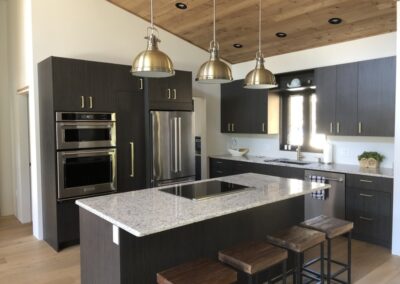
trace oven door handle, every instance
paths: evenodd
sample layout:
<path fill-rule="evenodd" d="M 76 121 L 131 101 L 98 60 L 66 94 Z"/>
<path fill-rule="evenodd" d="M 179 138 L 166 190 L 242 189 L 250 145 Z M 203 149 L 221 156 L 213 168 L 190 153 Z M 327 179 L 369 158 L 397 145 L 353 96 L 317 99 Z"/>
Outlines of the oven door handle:
<path fill-rule="evenodd" d="M 108 150 L 101 150 L 83 151 L 66 151 L 60 152 L 62 156 L 81 156 L 79 157 L 86 156 L 98 156 L 101 154 L 115 155 L 115 149 L 110 149 Z"/>
<path fill-rule="evenodd" d="M 93 128 L 107 128 L 111 129 L 111 128 L 115 127 L 115 122 L 90 122 L 68 123 L 62 122 L 58 122 L 57 125 L 62 128 L 80 129 Z"/>

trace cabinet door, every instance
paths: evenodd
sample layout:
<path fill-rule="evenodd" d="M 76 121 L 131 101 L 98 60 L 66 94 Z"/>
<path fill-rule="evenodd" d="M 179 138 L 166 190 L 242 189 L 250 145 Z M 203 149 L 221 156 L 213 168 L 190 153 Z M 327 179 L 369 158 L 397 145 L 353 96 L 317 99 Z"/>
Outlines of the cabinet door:
<path fill-rule="evenodd" d="M 169 83 L 169 88 L 172 92 L 172 98 L 173 102 L 180 103 L 192 103 L 192 74 L 191 72 L 181 71 L 176 71 L 175 76 L 170 78 Z"/>
<path fill-rule="evenodd" d="M 334 121 L 335 123 L 336 101 L 336 66 L 327 67 L 319 68 L 315 70 L 315 77 L 317 100 L 317 133 L 323 133 L 329 135 L 333 135 L 335 132 L 335 128 Z"/>
<path fill-rule="evenodd" d="M 88 83 L 87 83 L 89 79 L 87 62 L 82 60 L 77 60 L 53 57 L 52 61 L 54 105 L 54 111 L 84 111 L 87 106 L 86 98 L 90 96 L 90 89 Z"/>
<path fill-rule="evenodd" d="M 140 90 L 135 92 L 120 92 L 115 94 L 117 101 L 117 186 L 119 192 L 145 188 L 145 171 L 146 167 L 145 160 L 145 152 L 144 105 L 144 99 L 143 94 Z"/>
<path fill-rule="evenodd" d="M 358 81 L 358 63 L 350 63 L 352 64 L 337 65 L 336 98 L 336 117 L 335 121 L 336 125 L 336 135 L 350 136 L 351 135 L 357 135 L 358 128 L 357 121 L 357 103 Z"/>
<path fill-rule="evenodd" d="M 150 104 L 156 106 L 158 102 L 159 103 L 165 102 L 171 99 L 172 93 L 168 91 L 168 78 L 150 78 L 146 80 L 148 84 L 146 90 L 148 92 Z"/>
<path fill-rule="evenodd" d="M 238 81 L 227 83 L 221 85 L 221 132 L 226 133 L 237 131 L 238 121 L 240 121 L 239 117 L 241 113 L 237 111 L 238 105 L 240 105 L 240 92 L 242 87 L 242 83 Z"/>
<path fill-rule="evenodd" d="M 89 96 L 86 97 L 86 109 L 92 111 L 115 111 L 115 98 L 114 94 L 110 92 L 111 90 L 112 82 L 111 78 L 115 78 L 115 76 L 112 76 L 115 69 L 113 64 L 110 64 L 98 62 L 87 62 L 88 76 L 88 81 L 85 83 L 88 84 L 89 90 Z"/>
<path fill-rule="evenodd" d="M 210 178 L 222 177 L 225 176 L 232 175 L 233 173 L 233 162 L 227 160 L 217 159 L 210 158 Z"/>
<path fill-rule="evenodd" d="M 385 136 L 394 137 L 395 105 L 395 82 L 396 72 L 395 57 L 365 61 L 359 63 L 358 88 L 358 120 L 360 124 L 359 135 L 368 136 Z"/>

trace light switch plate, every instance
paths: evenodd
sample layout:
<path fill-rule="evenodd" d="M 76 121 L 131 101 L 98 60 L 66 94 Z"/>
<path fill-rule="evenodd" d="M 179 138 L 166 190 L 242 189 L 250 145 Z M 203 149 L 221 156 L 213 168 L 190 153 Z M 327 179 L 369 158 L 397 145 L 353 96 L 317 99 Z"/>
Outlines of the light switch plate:
<path fill-rule="evenodd" d="M 119 245 L 119 228 L 117 226 L 113 225 L 113 242 L 117 245 Z"/>

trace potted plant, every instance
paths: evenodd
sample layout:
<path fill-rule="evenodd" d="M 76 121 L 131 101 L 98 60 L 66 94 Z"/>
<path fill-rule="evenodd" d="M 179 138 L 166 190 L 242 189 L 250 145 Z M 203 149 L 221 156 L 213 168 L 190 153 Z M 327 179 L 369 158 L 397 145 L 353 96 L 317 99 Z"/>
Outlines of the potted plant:
<path fill-rule="evenodd" d="M 360 167 L 367 168 L 379 168 L 380 163 L 384 158 L 384 156 L 377 152 L 369 152 L 365 151 L 360 155 L 358 156 L 359 164 L 360 162 Z"/>

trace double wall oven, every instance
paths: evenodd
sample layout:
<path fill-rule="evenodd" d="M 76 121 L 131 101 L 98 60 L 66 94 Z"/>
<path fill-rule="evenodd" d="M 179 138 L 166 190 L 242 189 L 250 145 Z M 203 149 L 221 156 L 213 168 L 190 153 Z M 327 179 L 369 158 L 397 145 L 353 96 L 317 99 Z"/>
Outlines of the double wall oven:
<path fill-rule="evenodd" d="M 116 120 L 115 113 L 110 113 L 56 112 L 56 134 L 57 156 L 58 198 L 63 199 L 73 198 L 103 193 L 107 193 L 115 191 L 117 187 L 116 180 Z"/>

